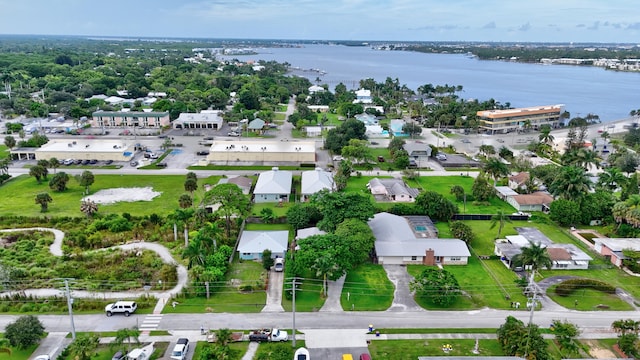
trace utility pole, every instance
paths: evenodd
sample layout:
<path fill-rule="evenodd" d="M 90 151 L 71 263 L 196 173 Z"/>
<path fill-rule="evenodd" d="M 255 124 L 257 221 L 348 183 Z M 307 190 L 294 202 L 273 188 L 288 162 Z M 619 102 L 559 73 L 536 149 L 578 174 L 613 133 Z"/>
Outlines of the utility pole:
<path fill-rule="evenodd" d="M 294 276 L 292 283 L 292 313 L 293 317 L 292 334 L 292 347 L 295 348 L 296 346 L 296 327 L 295 323 L 296 303 L 296 279 Z"/>
<path fill-rule="evenodd" d="M 70 318 L 71 329 L 72 335 L 72 339 L 74 340 L 76 339 L 76 335 L 74 322 L 73 315 L 73 307 L 72 309 L 73 300 L 70 295 L 69 283 L 69 279 L 65 278 L 64 281 L 67 300 L 68 309 Z"/>
<path fill-rule="evenodd" d="M 527 358 L 529 351 L 530 342 L 533 323 L 533 318 L 536 305 L 537 297 L 537 293 L 534 281 L 535 270 L 532 266 L 530 279 L 529 284 L 529 288 L 533 293 L 532 297 L 528 300 L 530 304 L 530 314 L 529 319 L 528 330 L 529 334 L 528 334 L 524 357 Z"/>

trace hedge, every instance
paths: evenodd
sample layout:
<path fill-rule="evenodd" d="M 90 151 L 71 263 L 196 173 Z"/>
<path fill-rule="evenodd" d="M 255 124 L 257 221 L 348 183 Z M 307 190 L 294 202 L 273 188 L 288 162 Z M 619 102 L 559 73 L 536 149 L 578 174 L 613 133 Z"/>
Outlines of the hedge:
<path fill-rule="evenodd" d="M 598 280 L 590 279 L 570 279 L 564 281 L 558 285 L 555 289 L 555 293 L 560 296 L 569 296 L 575 291 L 581 289 L 589 288 L 611 294 L 614 294 L 616 291 L 616 287 L 604 282 Z"/>

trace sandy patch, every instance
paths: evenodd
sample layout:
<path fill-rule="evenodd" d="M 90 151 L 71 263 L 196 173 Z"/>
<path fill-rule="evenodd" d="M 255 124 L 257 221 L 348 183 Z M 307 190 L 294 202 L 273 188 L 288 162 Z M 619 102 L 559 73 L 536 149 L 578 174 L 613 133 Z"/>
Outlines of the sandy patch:
<path fill-rule="evenodd" d="M 595 342 L 591 341 L 586 341 L 587 345 L 590 347 L 589 352 L 590 355 L 597 359 L 612 359 L 617 357 L 611 351 L 607 349 L 601 348 Z"/>
<path fill-rule="evenodd" d="M 156 192 L 150 187 L 134 187 L 132 188 L 114 188 L 101 190 L 89 196 L 83 198 L 82 200 L 86 200 L 89 199 L 99 204 L 111 204 L 119 202 L 151 201 L 157 196 L 161 195 L 161 192 Z"/>

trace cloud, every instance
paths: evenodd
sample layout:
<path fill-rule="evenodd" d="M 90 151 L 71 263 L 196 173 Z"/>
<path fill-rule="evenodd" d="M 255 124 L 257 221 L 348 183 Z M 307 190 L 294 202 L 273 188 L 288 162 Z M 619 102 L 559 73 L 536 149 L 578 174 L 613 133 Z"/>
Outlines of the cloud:
<path fill-rule="evenodd" d="M 587 26 L 584 24 L 577 24 L 576 27 L 579 28 L 583 28 Z"/>
<path fill-rule="evenodd" d="M 493 21 L 492 21 L 488 23 L 483 26 L 482 25 L 482 29 L 495 29 L 496 27 L 496 23 Z"/>
<path fill-rule="evenodd" d="M 600 25 L 600 22 L 599 21 L 595 21 L 592 25 L 587 27 L 588 30 L 598 30 Z"/>
<path fill-rule="evenodd" d="M 640 22 L 636 22 L 634 23 L 626 24 L 625 29 L 630 30 L 640 30 Z"/>
<path fill-rule="evenodd" d="M 526 22 L 528 23 L 522 25 L 517 28 L 518 31 L 522 31 L 525 32 L 530 30 L 531 28 L 531 26 L 529 22 Z"/>

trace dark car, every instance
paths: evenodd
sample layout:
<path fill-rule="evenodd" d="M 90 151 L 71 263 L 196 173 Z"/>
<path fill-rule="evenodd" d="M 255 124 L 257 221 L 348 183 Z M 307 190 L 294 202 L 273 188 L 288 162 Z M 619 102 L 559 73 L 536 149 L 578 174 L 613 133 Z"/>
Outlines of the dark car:
<path fill-rule="evenodd" d="M 113 355 L 112 360 L 122 360 L 125 356 L 125 355 L 122 351 L 118 351 Z"/>
<path fill-rule="evenodd" d="M 74 164 L 78 165 L 82 164 L 82 160 L 80 159 L 76 159 L 75 161 L 74 159 Z"/>
<path fill-rule="evenodd" d="M 378 156 L 377 158 L 378 162 L 385 162 L 385 158 L 382 156 Z"/>
<path fill-rule="evenodd" d="M 90 162 L 90 160 L 86 159 L 82 161 L 83 166 L 84 165 L 88 165 Z"/>
<path fill-rule="evenodd" d="M 249 337 L 249 341 L 254 342 L 265 342 L 269 341 L 269 335 L 264 333 L 259 333 L 257 334 L 250 334 Z"/>
<path fill-rule="evenodd" d="M 106 160 L 105 163 L 107 165 L 109 165 L 113 163 L 113 160 Z"/>
<path fill-rule="evenodd" d="M 209 153 L 209 151 L 199 151 L 198 150 L 197 155 L 202 155 L 200 156 L 204 155 L 208 155 Z"/>
<path fill-rule="evenodd" d="M 167 167 L 167 163 L 161 162 L 159 163 L 157 163 L 156 166 L 158 167 L 165 168 Z"/>
<path fill-rule="evenodd" d="M 98 162 L 98 160 L 96 159 L 92 159 L 88 162 L 91 164 L 97 164 Z"/>

